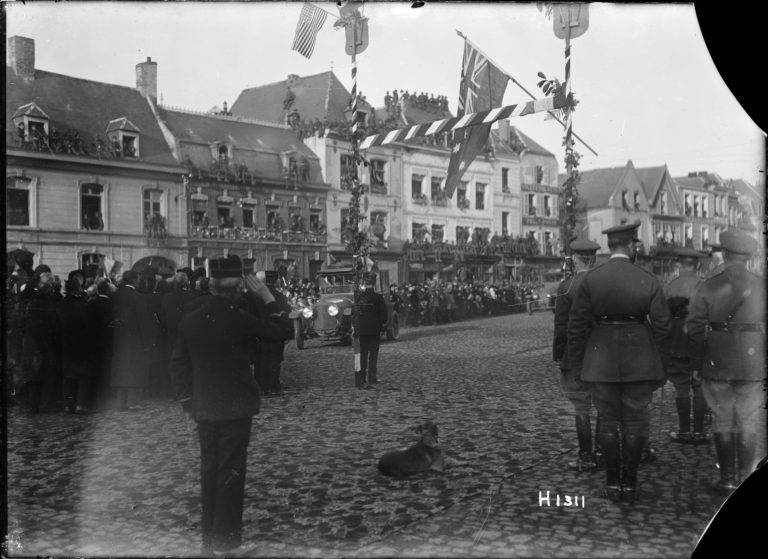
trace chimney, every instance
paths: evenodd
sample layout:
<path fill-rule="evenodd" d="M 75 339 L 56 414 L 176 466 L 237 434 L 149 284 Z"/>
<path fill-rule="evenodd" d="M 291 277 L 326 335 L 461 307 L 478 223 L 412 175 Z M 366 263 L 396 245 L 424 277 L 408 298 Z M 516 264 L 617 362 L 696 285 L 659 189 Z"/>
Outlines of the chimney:
<path fill-rule="evenodd" d="M 146 98 L 150 99 L 154 105 L 157 100 L 157 63 L 152 61 L 149 56 L 146 61 L 136 65 L 136 89 Z"/>
<path fill-rule="evenodd" d="M 13 36 L 8 41 L 8 57 L 11 68 L 15 71 L 16 75 L 22 78 L 33 79 L 35 70 L 35 44 L 34 39 L 18 36 Z"/>
<path fill-rule="evenodd" d="M 509 119 L 503 119 L 498 121 L 498 132 L 501 140 L 505 142 L 510 142 L 509 129 Z"/>

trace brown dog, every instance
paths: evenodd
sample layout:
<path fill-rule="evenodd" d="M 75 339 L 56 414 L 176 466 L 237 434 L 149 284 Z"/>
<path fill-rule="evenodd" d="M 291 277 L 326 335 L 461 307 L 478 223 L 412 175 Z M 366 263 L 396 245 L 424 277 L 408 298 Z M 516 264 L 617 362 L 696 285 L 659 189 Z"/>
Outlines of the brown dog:
<path fill-rule="evenodd" d="M 444 459 L 441 451 L 438 447 L 438 428 L 431 422 L 427 421 L 415 428 L 416 433 L 420 435 L 420 440 L 414 445 L 404 450 L 392 451 L 383 455 L 379 461 L 378 468 L 385 475 L 400 477 L 412 475 L 432 470 L 440 472 L 444 471 Z"/>

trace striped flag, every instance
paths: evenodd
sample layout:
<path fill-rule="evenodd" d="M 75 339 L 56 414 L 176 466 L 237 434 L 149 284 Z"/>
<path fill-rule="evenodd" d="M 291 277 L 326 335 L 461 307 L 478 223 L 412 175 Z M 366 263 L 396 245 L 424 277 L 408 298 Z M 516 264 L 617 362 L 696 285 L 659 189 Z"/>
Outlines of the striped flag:
<path fill-rule="evenodd" d="M 323 25 L 327 16 L 326 12 L 309 3 L 304 3 L 296 29 L 292 50 L 295 50 L 304 56 L 309 59 L 313 52 L 317 34 Z"/>
<path fill-rule="evenodd" d="M 469 42 L 465 40 L 457 116 L 500 107 L 509 78 Z M 446 195 L 450 198 L 457 187 L 464 173 L 486 143 L 491 129 L 490 123 L 459 130 L 454 135 L 454 145 L 450 160 L 445 188 Z"/>

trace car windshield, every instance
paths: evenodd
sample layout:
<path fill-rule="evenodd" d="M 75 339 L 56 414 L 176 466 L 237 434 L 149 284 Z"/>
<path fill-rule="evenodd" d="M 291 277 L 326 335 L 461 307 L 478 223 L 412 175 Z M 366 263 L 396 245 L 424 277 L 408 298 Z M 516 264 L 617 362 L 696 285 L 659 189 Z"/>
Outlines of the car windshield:
<path fill-rule="evenodd" d="M 324 294 L 343 293 L 351 293 L 354 289 L 353 276 L 346 274 L 347 275 L 337 274 L 330 275 L 323 275 L 319 277 L 320 292 Z"/>

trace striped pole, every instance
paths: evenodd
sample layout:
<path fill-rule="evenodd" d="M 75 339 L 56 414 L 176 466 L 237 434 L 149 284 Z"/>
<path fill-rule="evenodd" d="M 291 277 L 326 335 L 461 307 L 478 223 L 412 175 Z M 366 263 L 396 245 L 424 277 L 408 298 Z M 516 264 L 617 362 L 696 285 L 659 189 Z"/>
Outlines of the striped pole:
<path fill-rule="evenodd" d="M 510 117 L 524 116 L 530 114 L 558 109 L 565 107 L 565 96 L 554 96 L 473 113 L 458 117 L 454 117 L 417 125 L 384 133 L 371 135 L 365 138 L 360 145 L 360 149 L 364 149 L 419 137 L 423 137 L 438 134 L 444 132 L 452 132 L 458 129 L 483 124 L 487 124 Z"/>
<path fill-rule="evenodd" d="M 575 211 L 572 205 L 568 205 L 567 200 L 572 197 L 573 187 L 572 181 L 573 177 L 572 158 L 573 147 L 572 132 L 572 112 L 570 104 L 571 94 L 571 48 L 570 44 L 571 34 L 570 7 L 569 5 L 565 33 L 565 92 L 566 106 L 564 107 L 566 126 L 565 148 L 566 168 L 566 186 L 565 191 L 566 203 L 564 207 L 565 213 L 562 229 L 562 238 L 563 248 L 566 258 L 570 258 L 572 254 L 570 246 L 569 219 L 571 213 Z"/>
<path fill-rule="evenodd" d="M 359 221 L 359 207 L 360 193 L 357 166 L 360 159 L 360 154 L 358 138 L 358 109 L 357 86 L 357 64 L 356 60 L 357 38 L 357 24 L 353 20 L 353 49 L 351 57 L 351 75 L 352 79 L 351 94 L 352 98 L 351 105 L 353 123 L 351 128 L 352 134 L 351 138 L 354 164 L 353 171 L 353 181 L 352 194 L 356 207 L 353 211 L 357 217 L 354 224 L 355 243 L 358 243 Z M 360 293 L 364 271 L 360 267 L 360 260 L 364 261 L 363 255 L 358 253 L 363 252 L 362 247 L 356 246 L 353 256 L 357 270 L 356 284 L 353 298 L 354 302 L 352 316 L 352 345 L 354 357 L 354 364 L 355 386 L 359 388 L 365 387 L 366 379 L 362 379 L 360 333 Z"/>

